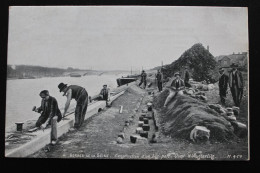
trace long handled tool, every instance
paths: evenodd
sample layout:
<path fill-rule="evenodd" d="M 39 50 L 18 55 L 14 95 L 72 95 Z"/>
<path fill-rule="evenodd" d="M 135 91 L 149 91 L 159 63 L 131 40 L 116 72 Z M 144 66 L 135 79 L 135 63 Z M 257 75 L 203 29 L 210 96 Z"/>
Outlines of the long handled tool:
<path fill-rule="evenodd" d="M 74 111 L 72 112 L 71 112 L 67 114 L 63 117 L 62 116 L 63 121 L 66 116 L 67 118 L 67 116 L 72 114 L 76 112 Z"/>

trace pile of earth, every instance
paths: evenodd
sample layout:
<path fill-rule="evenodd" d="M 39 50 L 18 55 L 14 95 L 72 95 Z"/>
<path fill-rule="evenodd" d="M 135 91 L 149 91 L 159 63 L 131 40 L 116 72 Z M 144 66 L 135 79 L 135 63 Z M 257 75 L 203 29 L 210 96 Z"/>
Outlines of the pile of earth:
<path fill-rule="evenodd" d="M 204 47 L 201 43 L 197 43 L 187 50 L 175 61 L 170 64 L 165 66 L 163 69 L 163 73 L 165 77 L 171 77 L 173 76 L 175 72 L 180 72 L 182 77 L 184 77 L 184 67 L 187 67 L 189 72 L 190 73 L 192 78 L 197 81 L 204 81 L 204 80 L 210 83 L 215 83 L 218 79 L 219 78 L 218 73 L 218 65 L 214 58 L 214 56 L 206 49 Z"/>
<path fill-rule="evenodd" d="M 162 93 L 154 97 L 154 101 L 153 102 L 155 109 L 159 110 L 160 125 L 163 133 L 172 137 L 179 138 L 189 139 L 191 130 L 192 131 L 195 126 L 203 126 L 210 130 L 210 140 L 223 141 L 227 141 L 236 138 L 236 136 L 234 133 L 234 129 L 230 122 L 228 121 L 222 116 L 219 113 L 208 107 L 207 103 L 198 100 L 186 95 L 177 95 L 167 106 L 167 108 L 162 108 L 168 94 L 169 90 L 164 90 Z"/>

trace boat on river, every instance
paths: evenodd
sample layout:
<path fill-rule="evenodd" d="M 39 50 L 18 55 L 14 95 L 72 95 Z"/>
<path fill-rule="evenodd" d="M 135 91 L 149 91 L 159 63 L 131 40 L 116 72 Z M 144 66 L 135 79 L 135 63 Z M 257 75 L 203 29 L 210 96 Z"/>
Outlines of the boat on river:
<path fill-rule="evenodd" d="M 118 86 L 121 86 L 129 83 L 137 80 L 140 75 L 129 75 L 125 77 L 121 76 L 123 77 L 116 79 L 117 81 Z"/>

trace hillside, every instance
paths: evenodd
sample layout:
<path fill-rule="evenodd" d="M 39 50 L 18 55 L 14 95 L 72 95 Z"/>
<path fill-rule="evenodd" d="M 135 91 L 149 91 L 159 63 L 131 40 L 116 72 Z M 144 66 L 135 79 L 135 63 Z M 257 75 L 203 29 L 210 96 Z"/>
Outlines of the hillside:
<path fill-rule="evenodd" d="M 205 49 L 201 43 L 197 43 L 187 50 L 181 55 L 179 59 L 168 65 L 166 65 L 163 71 L 166 77 L 169 77 L 173 76 L 175 72 L 179 71 L 180 72 L 182 76 L 186 66 L 187 68 L 188 66 L 188 71 L 189 71 L 193 79 L 197 81 L 201 81 L 205 80 L 211 82 L 216 82 L 218 78 L 218 74 L 217 63 L 214 58 L 212 54 L 206 49 Z"/>

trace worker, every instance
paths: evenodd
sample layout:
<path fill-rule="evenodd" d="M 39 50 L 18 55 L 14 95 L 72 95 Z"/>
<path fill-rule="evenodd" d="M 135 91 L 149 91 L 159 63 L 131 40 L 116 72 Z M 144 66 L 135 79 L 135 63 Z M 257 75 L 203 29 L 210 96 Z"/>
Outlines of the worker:
<path fill-rule="evenodd" d="M 141 80 L 139 84 L 139 88 L 142 84 L 143 82 L 144 84 L 144 90 L 146 88 L 146 84 L 147 80 L 146 82 L 147 75 L 145 71 L 143 69 L 141 75 Z"/>
<path fill-rule="evenodd" d="M 159 92 L 163 91 L 162 90 L 163 76 L 163 74 L 162 74 L 160 69 L 158 69 L 156 76 L 157 84 Z"/>
<path fill-rule="evenodd" d="M 48 90 L 44 90 L 39 93 L 41 94 L 39 94 L 42 99 L 41 104 L 42 105 L 34 110 L 34 111 L 40 113 L 41 113 L 41 115 L 38 119 L 35 126 L 39 128 L 47 128 L 51 123 L 52 118 L 55 116 L 59 117 L 58 118 L 57 121 L 59 122 L 62 118 L 61 112 L 60 112 L 57 101 L 54 97 L 50 96 Z"/>
<path fill-rule="evenodd" d="M 228 84 L 228 78 L 229 78 L 225 73 L 224 71 L 226 71 L 222 68 L 220 68 L 219 71 L 220 75 L 219 82 L 219 90 L 220 100 L 222 105 L 225 106 L 226 97 Z"/>
<path fill-rule="evenodd" d="M 233 63 L 230 67 L 232 68 L 232 69 L 229 75 L 229 85 L 232 95 L 235 105 L 235 106 L 240 107 L 241 100 L 243 95 L 243 91 L 244 83 L 243 79 L 242 74 L 241 72 L 237 70 L 238 66 L 238 65 Z"/>
<path fill-rule="evenodd" d="M 178 72 L 177 71 L 174 75 L 175 79 L 171 82 L 170 86 L 166 86 L 166 87 L 169 91 L 170 92 L 168 96 L 165 101 L 164 106 L 165 108 L 169 102 L 175 97 L 178 95 L 183 95 L 183 91 L 182 91 L 185 87 L 184 81 L 180 78 L 180 73 Z"/>
<path fill-rule="evenodd" d="M 190 75 L 188 71 L 188 67 L 185 67 L 185 75 L 184 79 L 185 87 L 186 87 L 190 88 L 191 86 L 190 82 L 189 84 Z"/>
<path fill-rule="evenodd" d="M 77 103 L 76 105 L 75 114 L 75 119 L 74 128 L 71 129 L 71 132 L 80 128 L 84 121 L 88 105 L 88 95 L 87 91 L 83 87 L 76 85 L 69 85 L 62 83 L 61 82 L 58 86 L 58 88 L 61 90 L 59 91 L 65 93 L 62 95 L 67 97 L 67 100 L 65 104 L 64 112 L 62 115 L 64 118 L 66 114 L 69 107 L 70 103 L 72 99 L 75 99 Z"/>
<path fill-rule="evenodd" d="M 107 107 L 108 105 L 109 100 L 110 102 L 110 89 L 106 87 L 108 86 L 105 84 L 104 84 L 102 89 L 101 90 L 99 95 L 98 100 L 105 100 L 106 102 Z"/>

